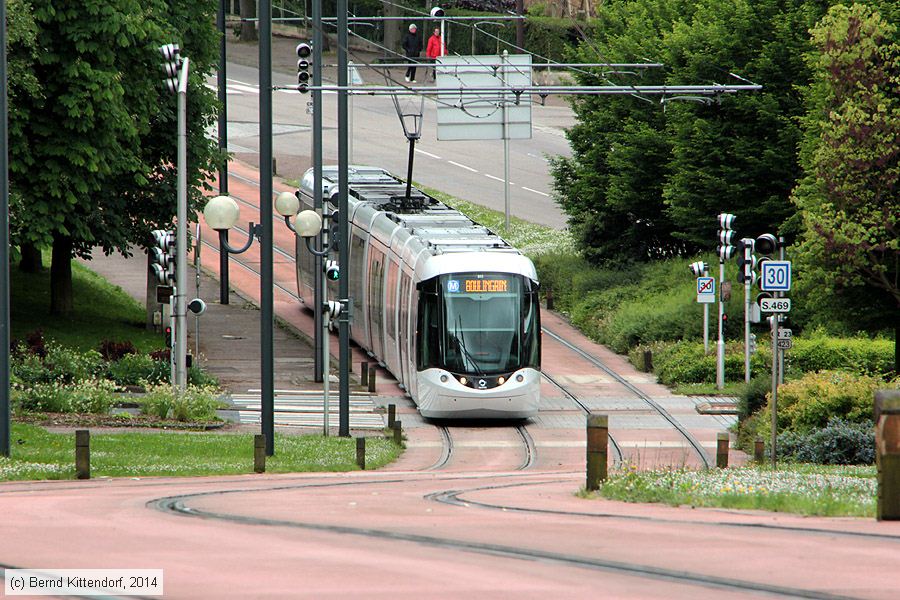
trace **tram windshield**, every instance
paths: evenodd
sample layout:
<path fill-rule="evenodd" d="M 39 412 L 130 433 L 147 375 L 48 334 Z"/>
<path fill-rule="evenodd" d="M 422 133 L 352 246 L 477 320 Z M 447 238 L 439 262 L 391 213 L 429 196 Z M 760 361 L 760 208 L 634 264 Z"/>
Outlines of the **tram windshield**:
<path fill-rule="evenodd" d="M 539 317 L 537 287 L 530 279 L 516 275 L 489 273 L 461 273 L 443 275 L 424 284 L 422 314 L 425 327 L 421 327 L 420 367 L 439 366 L 452 372 L 479 375 L 508 373 L 525 366 L 539 367 Z"/>

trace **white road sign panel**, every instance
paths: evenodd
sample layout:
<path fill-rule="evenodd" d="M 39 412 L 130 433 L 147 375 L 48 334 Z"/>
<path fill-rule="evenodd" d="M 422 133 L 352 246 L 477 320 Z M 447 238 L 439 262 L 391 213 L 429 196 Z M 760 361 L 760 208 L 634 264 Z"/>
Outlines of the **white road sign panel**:
<path fill-rule="evenodd" d="M 792 339 L 778 339 L 776 342 L 777 348 L 783 350 L 787 350 L 792 348 Z"/>
<path fill-rule="evenodd" d="M 788 328 L 779 328 L 778 331 L 778 338 L 776 339 L 783 340 L 787 340 L 792 339 L 792 330 Z"/>
<path fill-rule="evenodd" d="M 783 313 L 790 312 L 791 306 L 791 301 L 787 298 L 762 298 L 760 301 L 760 309 L 762 312 L 775 313 Z"/>
<path fill-rule="evenodd" d="M 697 303 L 715 303 L 716 299 L 715 280 L 713 277 L 697 277 Z"/>
<path fill-rule="evenodd" d="M 767 261 L 762 263 L 761 272 L 761 277 L 759 281 L 760 289 L 764 291 L 780 291 L 785 292 L 791 289 L 791 261 Z"/>

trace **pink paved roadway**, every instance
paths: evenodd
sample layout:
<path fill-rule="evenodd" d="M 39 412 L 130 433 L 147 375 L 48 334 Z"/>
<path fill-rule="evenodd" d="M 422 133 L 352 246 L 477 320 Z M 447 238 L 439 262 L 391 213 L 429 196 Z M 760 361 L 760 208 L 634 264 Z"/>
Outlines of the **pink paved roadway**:
<path fill-rule="evenodd" d="M 858 519 L 817 519 L 762 513 L 636 505 L 579 499 L 572 494 L 580 485 L 580 475 L 550 471 L 496 473 L 419 473 L 389 471 L 343 475 L 267 476 L 186 479 L 100 480 L 86 482 L 12 483 L 0 486 L 0 512 L 3 516 L 0 564 L 34 568 L 164 568 L 166 597 L 173 598 L 693 598 L 749 597 L 760 587 L 816 597 L 896 598 L 900 524 Z M 156 508 L 156 499 L 187 494 L 181 501 L 193 516 L 168 513 Z M 435 502 L 433 494 L 456 490 L 463 505 Z M 738 524 L 778 526 L 782 529 L 742 526 Z M 545 512 L 522 512 L 528 506 Z"/>

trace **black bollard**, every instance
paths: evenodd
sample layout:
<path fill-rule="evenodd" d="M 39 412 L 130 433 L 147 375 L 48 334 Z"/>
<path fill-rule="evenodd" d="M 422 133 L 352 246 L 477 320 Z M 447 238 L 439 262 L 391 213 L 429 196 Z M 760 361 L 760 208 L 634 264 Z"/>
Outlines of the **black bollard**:
<path fill-rule="evenodd" d="M 75 452 L 76 474 L 77 479 L 90 479 L 91 474 L 90 459 L 90 430 L 76 430 L 75 435 Z"/>

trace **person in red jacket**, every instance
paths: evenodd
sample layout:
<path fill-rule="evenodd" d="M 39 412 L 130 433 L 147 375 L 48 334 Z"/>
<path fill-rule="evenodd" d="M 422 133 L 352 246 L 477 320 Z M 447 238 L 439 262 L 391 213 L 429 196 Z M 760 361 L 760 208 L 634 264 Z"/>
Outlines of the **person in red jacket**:
<path fill-rule="evenodd" d="M 426 50 L 426 57 L 434 63 L 436 58 L 446 55 L 446 49 L 441 38 L 440 32 L 440 28 L 435 28 L 433 34 L 428 40 Z M 432 79 L 436 79 L 436 70 L 433 66 L 432 73 Z"/>

